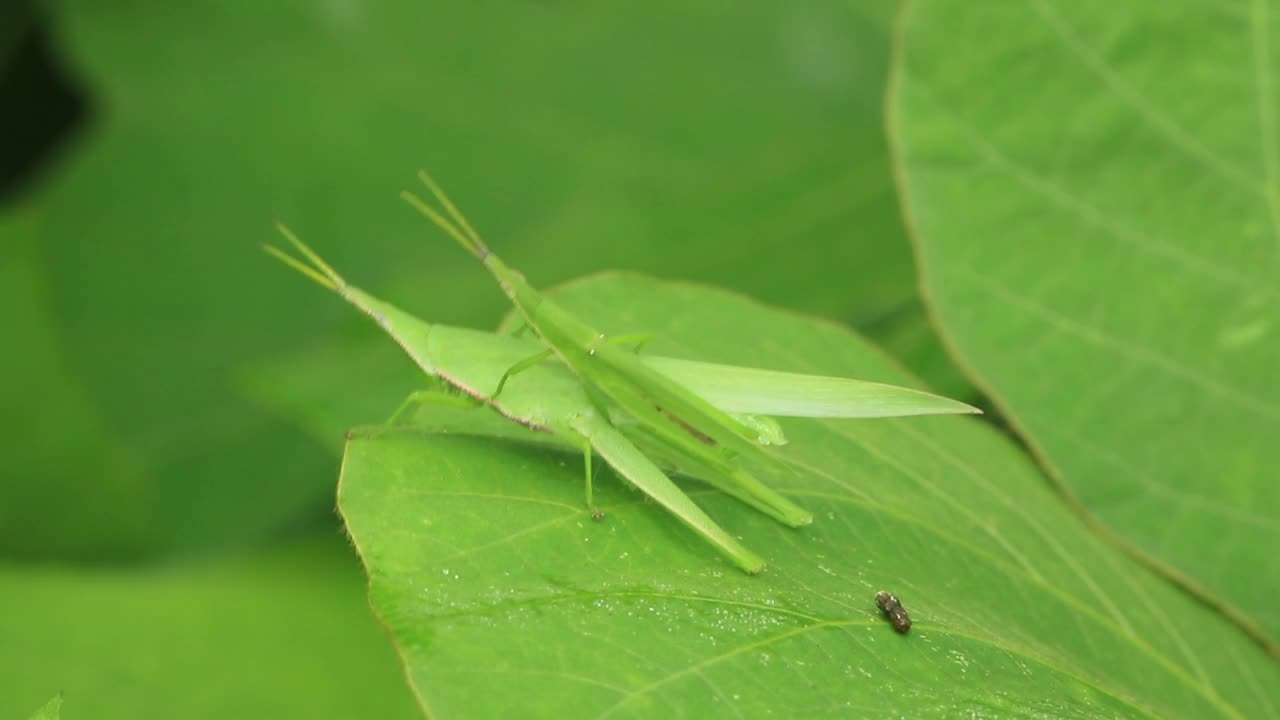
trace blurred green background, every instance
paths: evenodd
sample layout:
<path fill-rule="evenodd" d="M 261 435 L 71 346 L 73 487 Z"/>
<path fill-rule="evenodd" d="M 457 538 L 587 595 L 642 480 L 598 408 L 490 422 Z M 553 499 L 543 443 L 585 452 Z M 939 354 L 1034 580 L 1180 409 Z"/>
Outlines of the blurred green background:
<path fill-rule="evenodd" d="M 1147 554 L 1277 654 L 1276 559 L 1275 433 L 1280 431 L 1279 160 L 1276 13 L 1113 4 L 914 2 L 915 22 L 897 25 L 894 0 L 576 2 L 572 0 L 362 0 L 38 2 L 0 4 L 0 438 L 0 717 L 24 717 L 62 690 L 68 717 L 417 717 L 394 648 L 367 608 L 364 576 L 333 509 L 343 427 L 381 421 L 417 382 L 413 368 L 363 319 L 260 252 L 283 220 L 356 283 L 430 320 L 493 329 L 508 306 L 489 278 L 396 197 L 428 167 L 508 261 L 541 287 L 610 268 L 715 285 L 857 330 L 938 392 L 981 405 L 1009 421 L 1071 509 L 1094 512 L 1115 535 Z M 332 390 L 323 406 L 290 409 L 275 390 L 287 379 Z M 965 373 L 956 368 L 925 313 L 924 293 Z"/>
<path fill-rule="evenodd" d="M 306 431 L 255 400 L 254 374 L 339 347 L 373 347 L 335 400 L 351 425 L 382 419 L 414 381 L 413 372 L 359 319 L 258 252 L 284 220 L 352 278 L 435 320 L 483 328 L 496 326 L 506 302 L 475 269 L 396 198 L 421 166 L 431 168 L 514 265 L 545 286 L 596 270 L 621 268 L 721 285 L 775 304 L 849 323 L 883 342 L 942 391 L 972 399 L 924 322 L 888 165 L 882 118 L 893 2 L 764 2 L 740 9 L 713 3 L 588 4 L 568 2 L 241 2 L 9 4 L 0 25 L 4 96 L 0 287 L 6 460 L 0 489 L 0 583 L 19 611 L 1 620 L 0 658 L 6 678 L 0 716 L 15 716 L 65 689 L 68 711 L 87 699 L 100 717 L 136 716 L 163 706 L 185 717 L 216 717 L 236 709 L 214 697 L 307 717 L 351 716 L 347 709 L 298 686 L 345 688 L 366 716 L 405 715 L 412 707 L 391 652 L 359 597 L 363 579 L 332 510 L 339 435 Z M 191 693 L 192 674 L 223 690 Z"/>

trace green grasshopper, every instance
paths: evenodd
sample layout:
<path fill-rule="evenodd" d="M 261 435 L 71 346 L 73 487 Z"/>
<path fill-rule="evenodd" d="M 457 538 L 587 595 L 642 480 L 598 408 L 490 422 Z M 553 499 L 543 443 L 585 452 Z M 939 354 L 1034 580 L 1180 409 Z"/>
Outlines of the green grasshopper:
<path fill-rule="evenodd" d="M 403 197 L 488 267 L 537 339 L 493 334 L 427 323 L 352 286 L 282 225 L 279 229 L 307 262 L 268 246 L 268 252 L 338 294 L 377 321 L 434 383 L 431 389 L 411 394 L 392 421 L 414 406 L 433 402 L 485 404 L 522 426 L 546 433 L 583 453 L 586 470 L 586 503 L 597 518 L 592 497 L 592 457 L 598 455 L 649 497 L 667 509 L 749 574 L 762 570 L 765 562 L 726 532 L 667 477 L 655 461 L 695 476 L 794 528 L 811 523 L 812 515 L 756 478 L 747 466 L 788 471 L 791 465 L 766 447 L 785 442 L 780 429 L 767 415 L 834 417 L 881 417 L 899 415 L 978 412 L 970 406 L 916 390 L 868 382 L 721 365 L 643 355 L 622 348 L 531 287 L 519 273 L 507 267 L 486 247 L 469 223 L 428 175 L 420 176 L 452 221 L 409 192 Z"/>

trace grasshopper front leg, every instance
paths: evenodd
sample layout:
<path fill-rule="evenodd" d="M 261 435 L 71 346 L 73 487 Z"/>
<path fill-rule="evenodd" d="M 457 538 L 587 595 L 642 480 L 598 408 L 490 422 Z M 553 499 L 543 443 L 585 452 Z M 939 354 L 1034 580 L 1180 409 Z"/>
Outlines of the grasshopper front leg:
<path fill-rule="evenodd" d="M 505 371 L 499 381 L 498 385 L 490 396 L 490 400 L 496 400 L 501 393 L 510 378 L 541 363 L 553 354 L 553 350 L 548 348 L 533 355 L 513 365 Z"/>
<path fill-rule="evenodd" d="M 594 505 L 593 496 L 593 449 L 589 440 L 583 437 L 582 448 L 584 456 L 585 480 L 585 493 L 587 506 L 590 511 L 593 520 L 600 521 L 605 517 L 605 513 Z"/>
<path fill-rule="evenodd" d="M 420 407 L 426 405 L 440 405 L 458 408 L 468 409 L 480 407 L 481 403 L 475 399 L 457 392 L 442 382 L 437 381 L 438 386 L 410 393 L 388 420 L 384 423 L 389 426 L 400 424 L 404 421 L 405 417 Z"/>
<path fill-rule="evenodd" d="M 554 352 L 551 348 L 547 348 L 513 365 L 504 372 L 495 389 L 490 396 L 490 400 L 496 400 L 509 380 L 516 375 L 537 365 L 552 356 Z M 619 345 L 634 345 L 633 351 L 639 353 L 652 337 L 650 334 L 639 334 L 633 334 L 605 337 L 601 341 Z M 527 324 L 520 327 L 526 328 Z"/>
<path fill-rule="evenodd" d="M 633 333 L 622 335 L 612 335 L 605 338 L 609 343 L 617 345 L 631 345 L 634 353 L 639 354 L 647 343 L 652 339 L 652 334 L 648 333 Z"/>

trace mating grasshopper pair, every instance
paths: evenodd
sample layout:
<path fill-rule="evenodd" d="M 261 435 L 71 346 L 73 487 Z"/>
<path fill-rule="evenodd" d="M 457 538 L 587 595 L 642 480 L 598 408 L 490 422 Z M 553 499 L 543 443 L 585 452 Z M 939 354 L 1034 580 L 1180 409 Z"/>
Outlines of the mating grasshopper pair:
<path fill-rule="evenodd" d="M 592 498 L 592 457 L 597 454 L 647 496 L 667 509 L 749 574 L 763 570 L 764 561 L 726 532 L 665 475 L 658 462 L 698 478 L 793 528 L 811 524 L 811 514 L 758 479 L 756 472 L 791 471 L 789 462 L 768 446 L 786 442 L 771 416 L 867 417 L 978 412 L 972 406 L 920 391 L 870 382 L 687 361 L 640 354 L 638 337 L 607 337 L 535 289 L 491 252 L 463 215 L 425 172 L 419 175 L 444 212 L 406 191 L 401 196 L 488 268 L 536 338 L 524 338 L 428 324 L 352 286 L 286 228 L 278 227 L 306 262 L 267 245 L 268 252 L 333 291 L 377 321 L 434 383 L 432 389 L 412 394 L 395 417 L 414 405 L 436 401 L 455 403 L 461 395 L 492 407 L 510 420 L 535 430 L 546 431 L 583 452 L 586 469 L 586 502 L 597 518 Z M 509 379 L 527 372 L 535 377 L 510 387 Z"/>

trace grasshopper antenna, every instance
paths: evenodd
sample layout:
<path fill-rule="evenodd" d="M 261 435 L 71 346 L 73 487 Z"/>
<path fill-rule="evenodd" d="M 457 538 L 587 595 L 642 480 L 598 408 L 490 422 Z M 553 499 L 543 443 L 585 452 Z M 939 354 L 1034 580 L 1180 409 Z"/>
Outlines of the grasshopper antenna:
<path fill-rule="evenodd" d="M 457 241 L 461 246 L 480 260 L 487 258 L 491 252 L 465 217 L 442 189 L 424 169 L 418 176 L 447 214 L 449 219 L 409 191 L 403 191 L 400 196 L 416 209 Z"/>
<path fill-rule="evenodd" d="M 346 285 L 342 277 L 317 254 L 284 225 L 277 221 L 276 228 L 305 258 L 306 262 L 295 257 L 275 246 L 268 244 L 263 245 L 264 251 L 321 285 L 335 292 Z"/>

